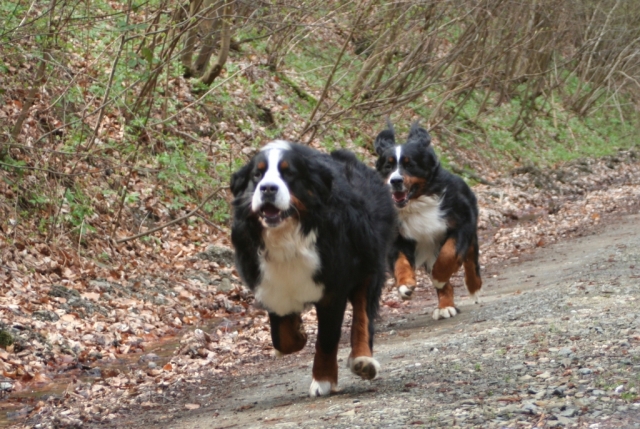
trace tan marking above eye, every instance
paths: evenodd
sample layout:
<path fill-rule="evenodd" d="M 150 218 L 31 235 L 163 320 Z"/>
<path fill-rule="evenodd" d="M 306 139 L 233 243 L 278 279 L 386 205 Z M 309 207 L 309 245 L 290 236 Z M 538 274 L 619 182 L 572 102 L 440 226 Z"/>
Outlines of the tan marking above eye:
<path fill-rule="evenodd" d="M 393 163 L 395 160 L 395 158 L 393 157 L 389 157 L 388 160 L 389 162 Z"/>
<path fill-rule="evenodd" d="M 402 160 L 403 165 L 404 164 L 407 164 L 409 162 L 409 158 L 406 156 L 404 156 Z"/>
<path fill-rule="evenodd" d="M 280 166 L 280 170 L 284 170 L 289 168 L 289 163 L 286 161 L 281 161 Z"/>
<path fill-rule="evenodd" d="M 261 161 L 257 164 L 257 168 L 260 170 L 262 170 L 266 169 L 266 162 L 262 161 Z"/>

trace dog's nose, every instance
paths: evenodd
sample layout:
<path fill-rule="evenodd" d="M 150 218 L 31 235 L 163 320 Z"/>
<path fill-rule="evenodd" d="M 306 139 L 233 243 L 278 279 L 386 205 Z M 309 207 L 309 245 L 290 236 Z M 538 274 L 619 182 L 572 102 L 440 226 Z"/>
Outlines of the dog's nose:
<path fill-rule="evenodd" d="M 401 177 L 392 177 L 389 182 L 392 186 L 397 187 L 401 186 L 403 183 L 403 178 Z"/>
<path fill-rule="evenodd" d="M 261 185 L 260 188 L 261 193 L 266 196 L 272 196 L 276 194 L 278 190 L 278 185 L 270 183 L 266 183 Z"/>

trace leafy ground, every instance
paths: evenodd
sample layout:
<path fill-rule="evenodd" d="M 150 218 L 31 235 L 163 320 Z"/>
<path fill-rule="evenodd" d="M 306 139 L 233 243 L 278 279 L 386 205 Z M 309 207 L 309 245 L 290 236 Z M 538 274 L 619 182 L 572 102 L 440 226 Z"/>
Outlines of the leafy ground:
<path fill-rule="evenodd" d="M 115 422 L 130 407 L 142 406 L 152 407 L 184 386 L 266 363 L 272 356 L 266 314 L 252 307 L 252 296 L 242 288 L 231 264 L 231 254 L 223 232 L 215 247 L 184 242 L 181 238 L 193 231 L 188 226 L 163 232 L 176 235 L 172 242 L 178 245 L 147 255 L 137 254 L 132 243 L 130 266 L 118 269 L 98 264 L 91 268 L 66 264 L 55 265 L 54 258 L 40 260 L 26 248 L 5 247 L 2 254 L 8 268 L 2 272 L 6 286 L 2 291 L 1 305 L 3 329 L 15 342 L 0 352 L 0 362 L 3 366 L 3 394 L 9 418 L 45 424 L 83 422 L 87 424 Z M 520 169 L 505 177 L 493 177 L 492 185 L 478 185 L 474 188 L 480 200 L 481 263 L 485 271 L 491 272 L 504 261 L 516 260 L 536 248 L 546 246 L 599 224 L 611 214 L 637 210 L 640 199 L 638 153 L 626 151 L 604 159 L 575 161 L 553 170 Z M 390 286 L 383 297 L 383 319 L 415 310 L 410 303 L 403 303 Z M 313 311 L 305 315 L 308 332 L 313 338 Z"/>
<path fill-rule="evenodd" d="M 254 40 L 234 46 L 220 78 L 210 87 L 185 76 L 176 55 L 161 59 L 162 48 L 152 52 L 148 39 L 175 30 L 163 0 L 139 4 L 97 1 L 77 9 L 74 2 L 2 2 L 0 38 L 0 411 L 8 417 L 2 424 L 116 423 L 126 407 L 149 406 L 204 377 L 234 374 L 247 366 L 262 365 L 272 356 L 265 313 L 253 307 L 253 297 L 241 286 L 233 266 L 228 231 L 230 193 L 227 189 L 230 173 L 272 138 L 299 139 L 320 150 L 347 147 L 372 166 L 372 141 L 389 115 L 402 136 L 416 118 L 432 129 L 434 145 L 444 164 L 473 184 L 481 205 L 482 263 L 486 270 L 601 223 L 607 214 L 634 210 L 638 195 L 637 111 L 632 93 L 621 90 L 597 100 L 586 116 L 570 108 L 570 100 L 591 87 L 572 78 L 544 82 L 554 89 L 528 102 L 525 79 L 511 79 L 507 98 L 492 91 L 479 79 L 474 89 L 445 100 L 448 85 L 435 83 L 416 101 L 395 109 L 351 108 L 348 91 L 367 56 L 345 42 L 352 12 L 334 16 L 324 1 L 302 18 L 278 53 L 278 68 L 271 63 L 273 47 L 264 36 L 266 21 L 238 23 L 236 40 Z M 384 297 L 383 318 L 413 310 L 411 304 L 401 302 L 389 286 Z M 343 45 L 348 47 L 316 116 L 317 127 L 304 133 Z M 433 40 L 446 49 L 457 28 Z M 524 110 L 532 116 L 524 129 L 514 132 Z M 141 89 L 156 77 L 155 86 L 146 96 Z M 431 116 L 439 105 L 443 116 Z M 410 39 L 397 45 L 404 50 Z M 295 14 L 303 10 L 293 3 Z"/>

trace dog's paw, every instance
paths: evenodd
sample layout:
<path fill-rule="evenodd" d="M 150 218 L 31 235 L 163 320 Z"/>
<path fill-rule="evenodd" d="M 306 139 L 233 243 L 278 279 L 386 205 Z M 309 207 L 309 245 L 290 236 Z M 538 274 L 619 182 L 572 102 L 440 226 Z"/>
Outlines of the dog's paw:
<path fill-rule="evenodd" d="M 475 304 L 478 304 L 479 302 L 478 294 L 476 293 L 469 295 L 469 299 Z"/>
<path fill-rule="evenodd" d="M 327 396 L 330 394 L 334 387 L 331 382 L 327 381 L 318 381 L 314 379 L 313 380 L 310 386 L 309 393 L 310 397 L 314 397 Z"/>
<path fill-rule="evenodd" d="M 400 296 L 403 300 L 410 300 L 412 297 L 413 291 L 414 293 L 415 286 L 400 285 L 398 288 L 398 292 Z"/>
<path fill-rule="evenodd" d="M 355 358 L 349 357 L 348 362 L 348 366 L 352 373 L 366 380 L 370 380 L 375 379 L 380 371 L 380 364 L 374 358 L 365 356 L 361 356 Z"/>
<path fill-rule="evenodd" d="M 444 308 L 436 308 L 433 313 L 433 318 L 434 320 L 445 319 L 452 317 L 453 317 L 458 314 L 458 312 L 455 307 L 446 307 Z"/>
<path fill-rule="evenodd" d="M 277 359 L 281 358 L 286 355 L 280 351 L 276 349 L 273 350 L 273 355 L 275 359 Z"/>

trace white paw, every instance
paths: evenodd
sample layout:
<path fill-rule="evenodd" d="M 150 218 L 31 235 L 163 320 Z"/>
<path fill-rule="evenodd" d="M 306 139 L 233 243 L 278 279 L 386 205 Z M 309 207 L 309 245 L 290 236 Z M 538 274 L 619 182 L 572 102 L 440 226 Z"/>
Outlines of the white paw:
<path fill-rule="evenodd" d="M 445 319 L 455 316 L 457 314 L 457 310 L 453 307 L 447 307 L 443 308 L 436 308 L 433 313 L 433 318 L 434 320 Z"/>
<path fill-rule="evenodd" d="M 283 357 L 285 354 L 276 349 L 274 349 L 273 356 L 277 359 Z"/>
<path fill-rule="evenodd" d="M 332 390 L 332 383 L 328 381 L 318 381 L 314 379 L 313 380 L 310 386 L 309 393 L 310 397 L 315 397 L 326 396 L 330 394 Z"/>
<path fill-rule="evenodd" d="M 398 288 L 398 292 L 400 296 L 403 300 L 410 300 L 413 292 L 415 288 L 415 286 L 400 285 Z"/>
<path fill-rule="evenodd" d="M 361 356 L 355 358 L 349 357 L 347 364 L 353 374 L 357 375 L 363 379 L 368 380 L 375 379 L 380 371 L 380 364 L 372 357 Z"/>
<path fill-rule="evenodd" d="M 473 303 L 478 304 L 479 302 L 478 294 L 476 293 L 472 294 L 470 294 L 469 297 L 472 301 Z"/>

